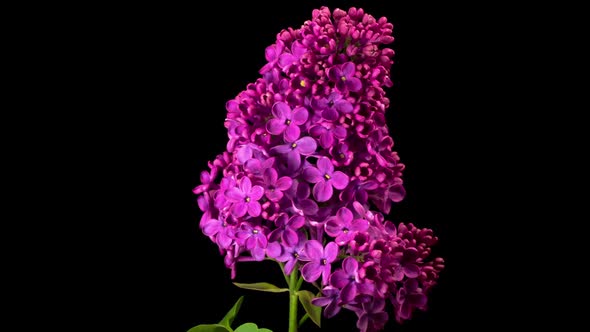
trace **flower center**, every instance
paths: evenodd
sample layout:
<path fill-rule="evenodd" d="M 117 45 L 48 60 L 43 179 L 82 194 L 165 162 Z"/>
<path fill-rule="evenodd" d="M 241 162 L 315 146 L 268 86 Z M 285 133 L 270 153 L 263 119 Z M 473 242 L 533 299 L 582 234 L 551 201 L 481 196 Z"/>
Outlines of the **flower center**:
<path fill-rule="evenodd" d="M 258 234 L 260 232 L 256 229 L 255 229 L 251 232 L 254 234 Z"/>
<path fill-rule="evenodd" d="M 328 106 L 332 107 L 334 105 L 334 101 L 332 100 L 331 99 L 328 103 Z"/>
<path fill-rule="evenodd" d="M 289 125 L 291 122 L 290 118 L 289 120 L 288 118 L 285 122 L 285 124 Z"/>
<path fill-rule="evenodd" d="M 343 234 L 344 232 L 345 234 L 349 232 L 349 229 L 348 228 L 344 228 L 343 230 Z"/>
<path fill-rule="evenodd" d="M 297 144 L 296 143 L 292 143 L 291 147 L 293 148 L 297 147 Z"/>
<path fill-rule="evenodd" d="M 246 196 L 245 199 L 246 202 L 250 202 L 251 198 L 250 200 L 250 197 Z"/>
<path fill-rule="evenodd" d="M 344 81 L 346 81 L 346 77 L 345 76 L 341 76 L 341 80 Z"/>
<path fill-rule="evenodd" d="M 300 255 L 296 252 L 292 254 L 294 255 L 293 256 L 296 258 L 300 257 L 298 256 Z"/>
<path fill-rule="evenodd" d="M 306 85 L 305 81 L 303 80 L 300 81 L 300 86 L 303 87 L 307 86 Z"/>
<path fill-rule="evenodd" d="M 345 155 L 342 153 L 340 153 L 339 156 L 342 160 L 343 159 L 345 158 Z"/>
<path fill-rule="evenodd" d="M 327 180 L 331 179 L 331 176 L 327 174 L 324 175 L 324 176 Z"/>
<path fill-rule="evenodd" d="M 327 263 L 327 259 L 323 258 L 325 259 L 321 259 L 321 265 L 326 265 Z"/>

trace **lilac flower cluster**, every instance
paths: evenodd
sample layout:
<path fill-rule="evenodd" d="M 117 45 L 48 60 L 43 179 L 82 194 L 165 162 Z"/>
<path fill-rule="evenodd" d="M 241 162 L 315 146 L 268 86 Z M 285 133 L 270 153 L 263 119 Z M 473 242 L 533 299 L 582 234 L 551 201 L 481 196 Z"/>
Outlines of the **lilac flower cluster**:
<path fill-rule="evenodd" d="M 392 87 L 390 72 L 394 50 L 382 46 L 392 42 L 392 24 L 384 17 L 377 20 L 360 9 L 336 10 L 332 13 L 325 7 L 313 11 L 313 18 L 298 29 L 289 28 L 280 32 L 275 43 L 266 49 L 265 55 L 268 62 L 259 72 L 263 75 L 227 104 L 227 118 L 225 124 L 229 138 L 226 151 L 208 164 L 209 170 L 201 173 L 201 183 L 194 191 L 203 214 L 200 224 L 203 233 L 216 243 L 234 277 L 237 262 L 269 258 L 285 263 L 285 274 L 299 268 L 305 281 L 321 285 L 322 296 L 313 300 L 314 305 L 325 306 L 324 315 L 331 318 L 344 307 L 358 314 L 357 326 L 362 332 L 382 329 L 389 316 L 385 308 L 387 301 L 392 303 L 397 321 L 409 319 L 414 309 L 425 309 L 427 291 L 434 285 L 444 265 L 442 258 L 427 260 L 437 239 L 429 229 L 420 229 L 411 224 L 395 225 L 385 219 L 393 203 L 401 201 L 405 194 L 401 176 L 404 168 L 396 152 L 392 152 L 393 141 L 388 133 L 385 112 L 390 103 L 382 87 Z"/>

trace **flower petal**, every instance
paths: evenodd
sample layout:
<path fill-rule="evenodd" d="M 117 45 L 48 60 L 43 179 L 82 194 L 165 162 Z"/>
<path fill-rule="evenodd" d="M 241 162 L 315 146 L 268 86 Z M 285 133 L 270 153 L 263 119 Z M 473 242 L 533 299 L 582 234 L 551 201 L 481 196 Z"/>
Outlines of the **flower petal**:
<path fill-rule="evenodd" d="M 268 244 L 266 249 L 268 256 L 272 258 L 276 258 L 282 255 L 283 249 L 281 245 L 277 242 L 272 242 Z"/>
<path fill-rule="evenodd" d="M 296 149 L 302 154 L 305 155 L 309 155 L 315 152 L 317 147 L 316 141 L 311 137 L 307 136 L 296 141 L 297 145 Z"/>
<path fill-rule="evenodd" d="M 302 270 L 301 270 L 304 280 L 308 282 L 313 282 L 317 280 L 320 276 L 322 272 L 322 270 L 320 264 L 316 262 L 309 262 L 303 266 Z"/>
<path fill-rule="evenodd" d="M 333 301 L 328 304 L 328 305 L 324 310 L 324 315 L 326 318 L 330 318 L 338 314 L 341 308 L 337 303 L 337 301 Z"/>
<path fill-rule="evenodd" d="M 332 197 L 333 193 L 332 185 L 330 183 L 323 181 L 318 181 L 314 186 L 313 191 L 313 195 L 317 202 L 326 202 Z"/>
<path fill-rule="evenodd" d="M 349 182 L 349 180 L 348 176 L 343 173 L 339 171 L 335 171 L 337 172 L 332 173 L 331 183 L 335 188 L 340 190 L 345 189 Z"/>
<path fill-rule="evenodd" d="M 315 240 L 310 240 L 305 243 L 304 248 L 307 257 L 313 261 L 317 261 L 319 262 L 323 257 L 323 247 L 319 241 Z"/>
<path fill-rule="evenodd" d="M 360 232 L 366 231 L 367 230 L 369 226 L 369 222 L 367 220 L 363 219 L 355 219 L 354 221 L 353 219 L 350 229 L 351 231 Z"/>
<path fill-rule="evenodd" d="M 328 121 L 332 122 L 338 120 L 339 116 L 339 114 L 337 110 L 332 108 L 328 108 L 324 110 L 323 110 L 321 116 L 322 114 L 322 118 Z"/>
<path fill-rule="evenodd" d="M 339 248 L 337 244 L 333 242 L 329 242 L 326 246 L 325 250 L 324 251 L 324 255 L 327 260 L 328 264 L 329 263 L 333 262 L 336 258 L 338 254 Z"/>
<path fill-rule="evenodd" d="M 272 150 L 269 150 L 275 153 L 284 154 L 285 154 L 291 151 L 292 151 L 292 149 L 291 144 L 285 144 L 281 145 L 278 145 L 270 149 Z"/>
<path fill-rule="evenodd" d="M 265 194 L 268 199 L 274 202 L 278 202 L 284 195 L 282 191 L 278 190 L 266 190 Z"/>
<path fill-rule="evenodd" d="M 334 138 L 332 133 L 330 132 L 324 132 L 320 137 L 319 142 L 321 146 L 325 149 L 328 149 L 333 146 L 334 142 Z"/>
<path fill-rule="evenodd" d="M 329 158 L 325 157 L 320 157 L 317 162 L 317 167 L 320 172 L 320 173 L 325 174 L 332 175 L 332 173 L 334 169 L 334 167 L 332 163 Z"/>
<path fill-rule="evenodd" d="M 287 165 L 287 167 L 290 172 L 294 172 L 299 169 L 299 168 L 301 164 L 301 157 L 299 152 L 295 150 L 292 150 L 286 154 L 287 160 L 286 159 Z"/>
<path fill-rule="evenodd" d="M 349 283 L 349 279 L 347 274 L 343 271 L 340 269 L 338 269 L 331 275 L 330 280 L 330 284 L 335 287 L 339 288 L 343 288 L 345 286 Z"/>
<path fill-rule="evenodd" d="M 325 230 L 327 234 L 333 237 L 337 237 L 338 236 L 342 233 L 342 225 L 341 221 L 337 218 L 331 218 L 326 222 L 325 226 Z"/>
<path fill-rule="evenodd" d="M 280 67 L 282 68 L 292 64 L 297 61 L 298 61 L 298 58 L 293 55 L 289 53 L 284 53 L 280 55 L 279 60 L 278 62 Z"/>
<path fill-rule="evenodd" d="M 291 142 L 297 140 L 300 136 L 300 129 L 296 124 L 292 123 L 290 125 L 286 126 L 286 128 L 284 132 L 284 137 L 285 141 Z"/>
<path fill-rule="evenodd" d="M 298 107 L 293 110 L 292 117 L 292 121 L 297 125 L 301 125 L 305 123 L 307 121 L 308 117 L 308 111 L 306 108 L 302 107 Z"/>
<path fill-rule="evenodd" d="M 239 202 L 244 201 L 245 196 L 244 193 L 238 188 L 234 187 L 225 191 L 225 197 L 231 202 Z"/>
<path fill-rule="evenodd" d="M 250 178 L 249 178 L 246 176 L 242 178 L 240 184 L 240 188 L 245 195 L 249 195 L 250 191 L 251 191 L 252 185 Z"/>
<path fill-rule="evenodd" d="M 334 81 L 340 81 L 340 77 L 342 76 L 342 72 L 338 65 L 331 67 L 328 71 L 328 75 L 331 80 Z"/>
<path fill-rule="evenodd" d="M 266 125 L 266 129 L 270 134 L 274 135 L 278 135 L 284 132 L 287 127 L 284 120 L 274 119 L 272 119 L 268 121 Z"/>
<path fill-rule="evenodd" d="M 251 200 L 256 201 L 260 200 L 262 197 L 264 193 L 264 189 L 260 186 L 256 185 L 255 187 L 254 185 L 250 191 L 249 196 Z"/>
<path fill-rule="evenodd" d="M 252 202 L 247 203 L 248 210 L 248 214 L 253 217 L 258 217 L 261 213 L 261 206 L 259 202 L 255 201 L 250 201 Z"/>
<path fill-rule="evenodd" d="M 345 83 L 345 84 L 349 91 L 355 92 L 361 90 L 362 86 L 361 80 L 355 77 L 350 77 L 352 78 L 347 79 Z"/>
<path fill-rule="evenodd" d="M 351 103 L 343 99 L 338 101 L 334 104 L 335 109 L 342 113 L 349 113 L 353 111 L 353 107 Z"/>
<path fill-rule="evenodd" d="M 310 136 L 311 135 L 314 137 L 318 137 L 324 133 L 328 131 L 326 128 L 321 125 L 317 125 L 312 127 L 309 129 Z M 346 136 L 346 132 L 345 130 L 345 134 Z M 343 127 L 340 128 L 344 129 Z"/>
<path fill-rule="evenodd" d="M 358 262 L 355 258 L 351 257 L 346 257 L 342 263 L 342 267 L 346 274 L 351 276 L 356 274 L 356 273 L 358 269 Z"/>
<path fill-rule="evenodd" d="M 286 119 L 290 118 L 291 114 L 291 109 L 286 103 L 282 102 L 277 102 L 273 105 L 272 109 L 272 113 L 274 117 L 284 122 Z"/>
<path fill-rule="evenodd" d="M 344 63 L 341 68 L 342 72 L 342 76 L 343 75 L 347 78 L 349 78 L 353 76 L 355 72 L 355 66 L 353 62 L 346 62 L 348 63 Z"/>
<path fill-rule="evenodd" d="M 219 220 L 215 219 L 210 219 L 210 220 L 206 222 L 202 228 L 203 233 L 207 236 L 212 236 L 216 234 L 221 230 L 222 230 L 221 223 Z"/>
<path fill-rule="evenodd" d="M 295 246 L 298 242 L 299 239 L 296 232 L 289 228 L 285 228 L 282 234 L 282 239 L 285 244 L 290 247 L 291 247 Z"/>
<path fill-rule="evenodd" d="M 293 228 L 294 229 L 298 229 L 304 226 L 305 222 L 305 218 L 302 216 L 293 216 L 288 222 L 289 227 Z"/>
<path fill-rule="evenodd" d="M 273 168 L 268 168 L 264 171 L 263 176 L 263 180 L 266 184 L 271 185 L 275 184 L 276 180 L 277 182 L 278 175 L 277 171 Z"/>
<path fill-rule="evenodd" d="M 343 225 L 347 225 L 346 226 L 350 225 L 351 222 L 353 218 L 353 214 L 352 213 L 348 208 L 344 207 L 343 207 L 338 210 L 336 215 L 339 220 L 340 218 L 342 226 Z"/>
<path fill-rule="evenodd" d="M 284 191 L 288 189 L 292 186 L 292 179 L 286 176 L 284 176 L 277 180 L 276 179 L 275 187 L 281 191 Z"/>
<path fill-rule="evenodd" d="M 325 306 L 332 302 L 332 299 L 328 297 L 319 297 L 312 299 L 311 303 L 316 306 Z"/>
<path fill-rule="evenodd" d="M 420 269 L 416 264 L 408 263 L 410 264 L 405 264 L 403 268 L 404 274 L 409 278 L 415 278 L 419 276 L 420 274 Z"/>
<path fill-rule="evenodd" d="M 352 301 L 356 297 L 357 293 L 356 286 L 354 282 L 350 282 L 342 288 L 341 293 L 341 298 L 343 302 L 348 303 Z"/>
<path fill-rule="evenodd" d="M 297 261 L 297 260 L 292 258 L 288 260 L 284 267 L 285 271 L 285 274 L 290 275 Z"/>
<path fill-rule="evenodd" d="M 245 202 L 238 202 L 237 204 L 236 202 L 232 208 L 232 214 L 237 218 L 243 217 L 248 211 L 248 204 L 247 206 Z"/>
<path fill-rule="evenodd" d="M 323 180 L 322 175 L 318 169 L 314 167 L 308 167 L 303 170 L 303 171 L 302 175 L 304 180 L 305 180 L 310 183 L 317 183 Z"/>

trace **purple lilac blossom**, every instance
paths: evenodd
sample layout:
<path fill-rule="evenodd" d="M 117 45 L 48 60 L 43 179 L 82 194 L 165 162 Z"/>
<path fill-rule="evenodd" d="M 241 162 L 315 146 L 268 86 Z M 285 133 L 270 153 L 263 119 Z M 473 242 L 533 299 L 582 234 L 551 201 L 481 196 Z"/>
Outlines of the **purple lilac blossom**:
<path fill-rule="evenodd" d="M 405 190 L 402 177 L 405 166 L 393 149 L 394 143 L 387 126 L 385 113 L 391 102 L 384 89 L 392 86 L 391 68 L 394 51 L 386 46 L 393 42 L 393 25 L 384 17 L 376 18 L 355 7 L 346 10 L 322 8 L 313 11 L 311 19 L 298 29 L 288 28 L 279 32 L 274 43 L 266 48 L 264 55 L 266 62 L 259 72 L 260 76 L 226 104 L 227 116 L 224 124 L 228 135 L 227 149 L 207 164 L 208 169 L 200 173 L 200 183 L 194 190 L 202 214 L 199 225 L 203 233 L 217 245 L 232 278 L 236 278 L 236 263 L 268 258 L 283 263 L 286 275 L 299 270 L 306 282 L 319 282 L 323 293 L 312 300 L 313 304 L 324 307 L 323 315 L 330 318 L 347 308 L 358 316 L 357 327 L 362 332 L 381 330 L 391 315 L 400 323 L 411 318 L 414 310 L 426 310 L 428 294 L 436 283 L 445 263 L 441 257 L 432 257 L 432 247 L 439 240 L 430 229 L 421 229 L 410 223 L 395 224 L 386 218 L 392 206 L 405 198 Z"/>

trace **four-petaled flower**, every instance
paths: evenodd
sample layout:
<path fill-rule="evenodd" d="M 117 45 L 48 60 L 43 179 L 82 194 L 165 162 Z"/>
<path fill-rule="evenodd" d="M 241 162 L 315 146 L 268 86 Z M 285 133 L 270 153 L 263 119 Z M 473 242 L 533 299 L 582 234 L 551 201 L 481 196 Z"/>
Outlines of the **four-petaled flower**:
<path fill-rule="evenodd" d="M 301 162 L 301 155 L 310 155 L 316 151 L 317 145 L 316 141 L 311 137 L 307 136 L 283 145 L 279 145 L 272 148 L 271 147 L 271 151 L 277 153 L 286 155 L 288 168 L 292 171 L 299 169 Z"/>
<path fill-rule="evenodd" d="M 304 107 L 298 107 L 293 110 L 289 107 L 289 105 L 283 102 L 276 102 L 272 108 L 272 115 L 275 117 L 267 122 L 266 128 L 268 132 L 274 135 L 278 135 L 283 134 L 285 141 L 290 142 L 294 141 L 299 137 L 301 132 L 299 126 L 305 123 L 308 117 L 308 110 Z"/>
<path fill-rule="evenodd" d="M 310 261 L 304 265 L 301 271 L 305 281 L 309 282 L 313 282 L 322 276 L 322 284 L 327 284 L 331 271 L 331 264 L 336 258 L 338 254 L 338 245 L 333 242 L 329 242 L 324 249 L 321 243 L 316 240 L 309 240 L 305 245 L 304 249 L 306 254 L 306 259 Z"/>
<path fill-rule="evenodd" d="M 239 231 L 236 232 L 236 236 L 240 241 L 245 248 L 250 251 L 253 258 L 258 261 L 262 261 L 265 256 L 265 250 L 268 243 L 267 236 L 265 233 L 265 229 L 259 226 L 255 226 L 253 227 L 247 223 L 242 223 L 240 227 Z"/>
<path fill-rule="evenodd" d="M 304 179 L 309 182 L 315 184 L 313 188 L 313 197 L 319 202 L 324 202 L 329 200 L 333 194 L 333 187 L 340 190 L 345 188 L 348 185 L 349 179 L 347 175 L 339 171 L 334 171 L 334 166 L 328 157 L 320 157 L 317 162 L 317 168 L 313 167 L 308 167 L 304 169 L 303 174 Z"/>
<path fill-rule="evenodd" d="M 305 222 L 305 218 L 303 216 L 295 215 L 289 219 L 288 214 L 281 214 L 275 222 L 277 229 L 273 230 L 269 236 L 270 241 L 276 241 L 280 238 L 284 243 L 290 246 L 294 246 L 298 241 L 297 230 L 304 226 Z"/>
<path fill-rule="evenodd" d="M 328 74 L 332 81 L 336 82 L 336 87 L 339 91 L 344 92 L 349 91 L 354 92 L 358 91 L 362 88 L 362 84 L 359 78 L 354 77 L 355 71 L 355 66 L 353 62 L 347 62 L 341 65 L 336 65 L 330 68 Z"/>
<path fill-rule="evenodd" d="M 259 216 L 261 212 L 261 207 L 259 201 L 265 191 L 260 185 L 252 186 L 251 180 L 247 177 L 243 177 L 240 182 L 239 188 L 234 187 L 227 190 L 225 195 L 229 201 L 233 202 L 232 211 L 233 215 L 238 218 L 243 216 L 247 213 L 253 217 Z"/>
<path fill-rule="evenodd" d="M 279 178 L 277 171 L 273 168 L 267 168 L 263 174 L 263 180 L 265 184 L 265 194 L 268 199 L 274 202 L 278 202 L 283 196 L 283 192 L 291 187 L 292 183 L 292 179 L 286 176 Z"/>
<path fill-rule="evenodd" d="M 341 289 L 340 296 L 343 304 L 352 302 L 358 293 L 369 294 L 373 289 L 372 284 L 361 283 L 358 273 L 358 261 L 352 257 L 346 257 L 342 263 L 342 268 L 335 271 L 330 278 L 330 284 L 337 288 Z"/>
<path fill-rule="evenodd" d="M 330 121 L 336 121 L 339 117 L 340 113 L 349 113 L 353 111 L 353 107 L 350 102 L 343 98 L 342 94 L 337 92 L 333 92 L 326 98 L 316 99 L 312 100 L 312 105 L 317 111 L 322 111 L 321 115 L 325 120 Z"/>
<path fill-rule="evenodd" d="M 353 220 L 353 214 L 347 207 L 340 208 L 335 216 L 329 219 L 325 226 L 326 232 L 329 236 L 335 237 L 335 242 L 339 245 L 343 246 L 352 240 L 357 232 L 362 232 L 368 229 L 369 225 L 368 221 L 364 219 L 357 219 Z"/>
<path fill-rule="evenodd" d="M 268 256 L 275 259 L 280 262 L 284 262 L 285 264 L 284 268 L 285 274 L 290 275 L 297 262 L 306 259 L 306 256 L 304 250 L 304 246 L 307 240 L 306 239 L 305 233 L 302 229 L 301 231 L 299 231 L 297 236 L 298 240 L 294 245 L 290 245 L 286 243 L 272 242 L 268 244 L 267 249 Z"/>
<path fill-rule="evenodd" d="M 326 286 L 322 291 L 323 296 L 317 297 L 311 301 L 313 305 L 319 306 L 326 307 L 323 313 L 324 317 L 329 318 L 333 317 L 340 311 L 341 307 L 338 303 L 340 300 L 340 289 L 330 286 Z"/>

